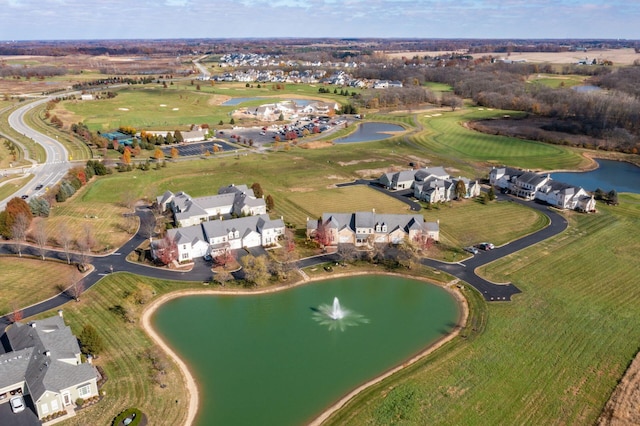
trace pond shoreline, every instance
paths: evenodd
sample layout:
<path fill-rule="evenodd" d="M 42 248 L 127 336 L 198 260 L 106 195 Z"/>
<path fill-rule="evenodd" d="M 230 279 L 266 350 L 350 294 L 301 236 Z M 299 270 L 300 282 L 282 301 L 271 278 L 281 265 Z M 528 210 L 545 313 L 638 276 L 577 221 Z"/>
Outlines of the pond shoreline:
<path fill-rule="evenodd" d="M 314 277 L 307 280 L 301 280 L 294 284 L 285 286 L 281 285 L 259 290 L 235 290 L 229 291 L 214 289 L 190 290 L 179 290 L 165 294 L 151 303 L 144 311 L 141 318 L 141 325 L 143 329 L 160 348 L 177 364 L 183 377 L 187 391 L 188 407 L 186 425 L 194 424 L 200 404 L 200 392 L 194 376 L 187 365 L 153 327 L 151 319 L 156 311 L 167 302 L 181 297 L 199 295 L 232 295 L 245 296 L 274 293 L 283 291 L 314 282 L 335 278 L 363 275 L 381 275 L 398 276 L 423 282 L 443 288 L 453 296 L 459 307 L 459 314 L 457 323 L 452 331 L 403 363 L 390 369 L 353 390 L 330 407 L 325 410 L 314 420 L 309 424 L 318 425 L 363 390 L 425 357 L 457 336 L 466 323 L 469 314 L 467 301 L 458 289 L 450 283 L 444 285 L 432 282 L 424 278 L 394 273 L 360 272 L 333 274 L 329 277 Z"/>

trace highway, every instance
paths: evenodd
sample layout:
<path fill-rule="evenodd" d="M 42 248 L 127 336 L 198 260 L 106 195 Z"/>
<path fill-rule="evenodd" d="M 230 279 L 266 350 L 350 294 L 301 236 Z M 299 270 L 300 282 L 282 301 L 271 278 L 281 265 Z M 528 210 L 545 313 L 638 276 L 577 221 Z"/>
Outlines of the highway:
<path fill-rule="evenodd" d="M 64 145 L 56 140 L 38 132 L 28 126 L 25 122 L 25 115 L 34 107 L 50 100 L 52 97 L 46 97 L 27 104 L 15 110 L 9 117 L 8 121 L 10 126 L 18 132 L 30 138 L 43 147 L 46 153 L 46 159 L 45 163 L 22 167 L 18 168 L 22 172 L 31 174 L 35 177 L 18 191 L 5 199 L 0 201 L 0 211 L 5 209 L 7 203 L 12 197 L 27 195 L 29 196 L 42 195 L 47 188 L 55 185 L 63 178 L 72 165 L 69 159 L 69 155 Z M 41 184 L 43 189 L 38 190 L 34 189 Z M 11 170 L 14 174 L 17 170 Z"/>

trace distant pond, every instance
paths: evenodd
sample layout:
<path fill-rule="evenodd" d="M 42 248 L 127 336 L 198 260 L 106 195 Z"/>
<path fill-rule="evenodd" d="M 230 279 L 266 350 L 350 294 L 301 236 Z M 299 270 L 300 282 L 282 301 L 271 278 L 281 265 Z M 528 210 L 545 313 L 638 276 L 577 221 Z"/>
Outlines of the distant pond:
<path fill-rule="evenodd" d="M 554 173 L 551 175 L 554 180 L 582 187 L 589 192 L 599 188 L 607 192 L 614 188 L 618 192 L 640 193 L 640 167 L 630 163 L 610 160 L 597 160 L 598 168 L 592 171 L 586 172 L 572 172 Z"/>
<path fill-rule="evenodd" d="M 223 106 L 235 106 L 245 102 L 257 100 L 261 99 L 265 99 L 261 97 L 239 97 L 237 98 L 232 98 L 226 101 L 221 104 Z"/>
<path fill-rule="evenodd" d="M 405 129 L 401 126 L 387 123 L 375 122 L 367 122 L 359 125 L 358 129 L 353 133 L 346 137 L 334 140 L 334 143 L 343 143 L 364 142 L 382 140 L 392 137 L 391 132 L 399 132 Z"/>

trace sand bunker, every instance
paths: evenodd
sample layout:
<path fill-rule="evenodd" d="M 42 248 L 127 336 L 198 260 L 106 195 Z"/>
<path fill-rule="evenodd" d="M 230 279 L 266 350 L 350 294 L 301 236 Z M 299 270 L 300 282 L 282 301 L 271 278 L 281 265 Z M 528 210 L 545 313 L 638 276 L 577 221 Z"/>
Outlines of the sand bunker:
<path fill-rule="evenodd" d="M 164 104 L 161 104 L 158 106 L 162 107 L 166 107 L 168 105 Z"/>
<path fill-rule="evenodd" d="M 118 110 L 123 111 L 129 111 L 129 109 L 127 108 L 118 108 Z"/>
<path fill-rule="evenodd" d="M 180 108 L 174 108 L 171 110 L 176 111 L 180 110 L 178 109 Z"/>

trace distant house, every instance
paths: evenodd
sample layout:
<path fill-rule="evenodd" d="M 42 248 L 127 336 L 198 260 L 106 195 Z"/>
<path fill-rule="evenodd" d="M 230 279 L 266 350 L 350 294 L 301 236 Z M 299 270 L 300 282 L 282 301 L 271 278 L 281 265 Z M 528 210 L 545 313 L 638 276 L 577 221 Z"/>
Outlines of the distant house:
<path fill-rule="evenodd" d="M 474 197 L 480 195 L 480 184 L 476 181 L 472 181 L 464 177 L 452 178 L 449 175 L 442 167 L 430 167 L 420 169 L 410 170 L 406 170 L 390 173 L 385 173 L 379 177 L 378 182 L 381 185 L 389 189 L 396 190 L 413 189 L 415 198 L 430 203 L 445 202 L 450 201 L 456 198 L 455 189 L 456 185 L 459 180 L 463 181 L 466 190 L 464 198 Z"/>
<path fill-rule="evenodd" d="M 259 215 L 266 213 L 266 204 L 264 199 L 255 197 L 253 190 L 244 185 L 231 185 L 220 188 L 217 195 L 194 198 L 183 192 L 174 193 L 167 191 L 156 199 L 158 206 L 163 213 L 170 209 L 173 214 L 175 224 L 181 227 L 193 226 L 205 221 L 221 218 L 228 218 L 235 216 Z"/>
<path fill-rule="evenodd" d="M 413 240 L 426 236 L 439 242 L 439 224 L 435 222 L 425 222 L 424 217 L 418 214 L 378 214 L 374 212 L 336 213 L 324 213 L 319 220 L 307 220 L 307 238 L 314 238 L 319 231 L 325 233 L 325 239 L 330 247 L 340 244 L 353 244 L 357 247 L 369 247 L 373 244 L 401 244 L 406 238 Z"/>
<path fill-rule="evenodd" d="M 0 356 L 0 395 L 9 396 L 15 394 L 21 394 L 32 401 L 38 418 L 42 419 L 48 415 L 71 408 L 78 398 L 86 399 L 98 395 L 97 381 L 100 375 L 92 364 L 82 362 L 80 349 L 76 338 L 65 324 L 60 310 L 60 315 L 24 324 L 19 322 L 13 324 L 5 331 L 11 350 Z"/>
<path fill-rule="evenodd" d="M 595 201 L 594 197 L 586 192 L 583 188 L 553 180 L 549 174 L 540 174 L 507 167 L 497 168 L 493 167 L 489 174 L 489 180 L 491 185 L 501 189 L 506 190 L 519 197 L 529 200 L 537 199 L 559 208 L 576 210 L 586 212 L 591 212 L 596 210 Z"/>
<path fill-rule="evenodd" d="M 264 247 L 275 245 L 285 232 L 285 227 L 283 219 L 270 219 L 266 213 L 254 216 L 250 216 L 226 220 L 215 220 L 205 221 L 197 225 L 171 229 L 167 230 L 167 235 L 176 242 L 178 253 L 179 262 L 191 261 L 195 258 L 202 257 L 208 254 L 214 257 L 228 250 L 234 250 L 243 248 Z M 152 242 L 151 250 L 154 258 L 158 258 L 158 251 L 161 247 L 160 239 Z"/>

